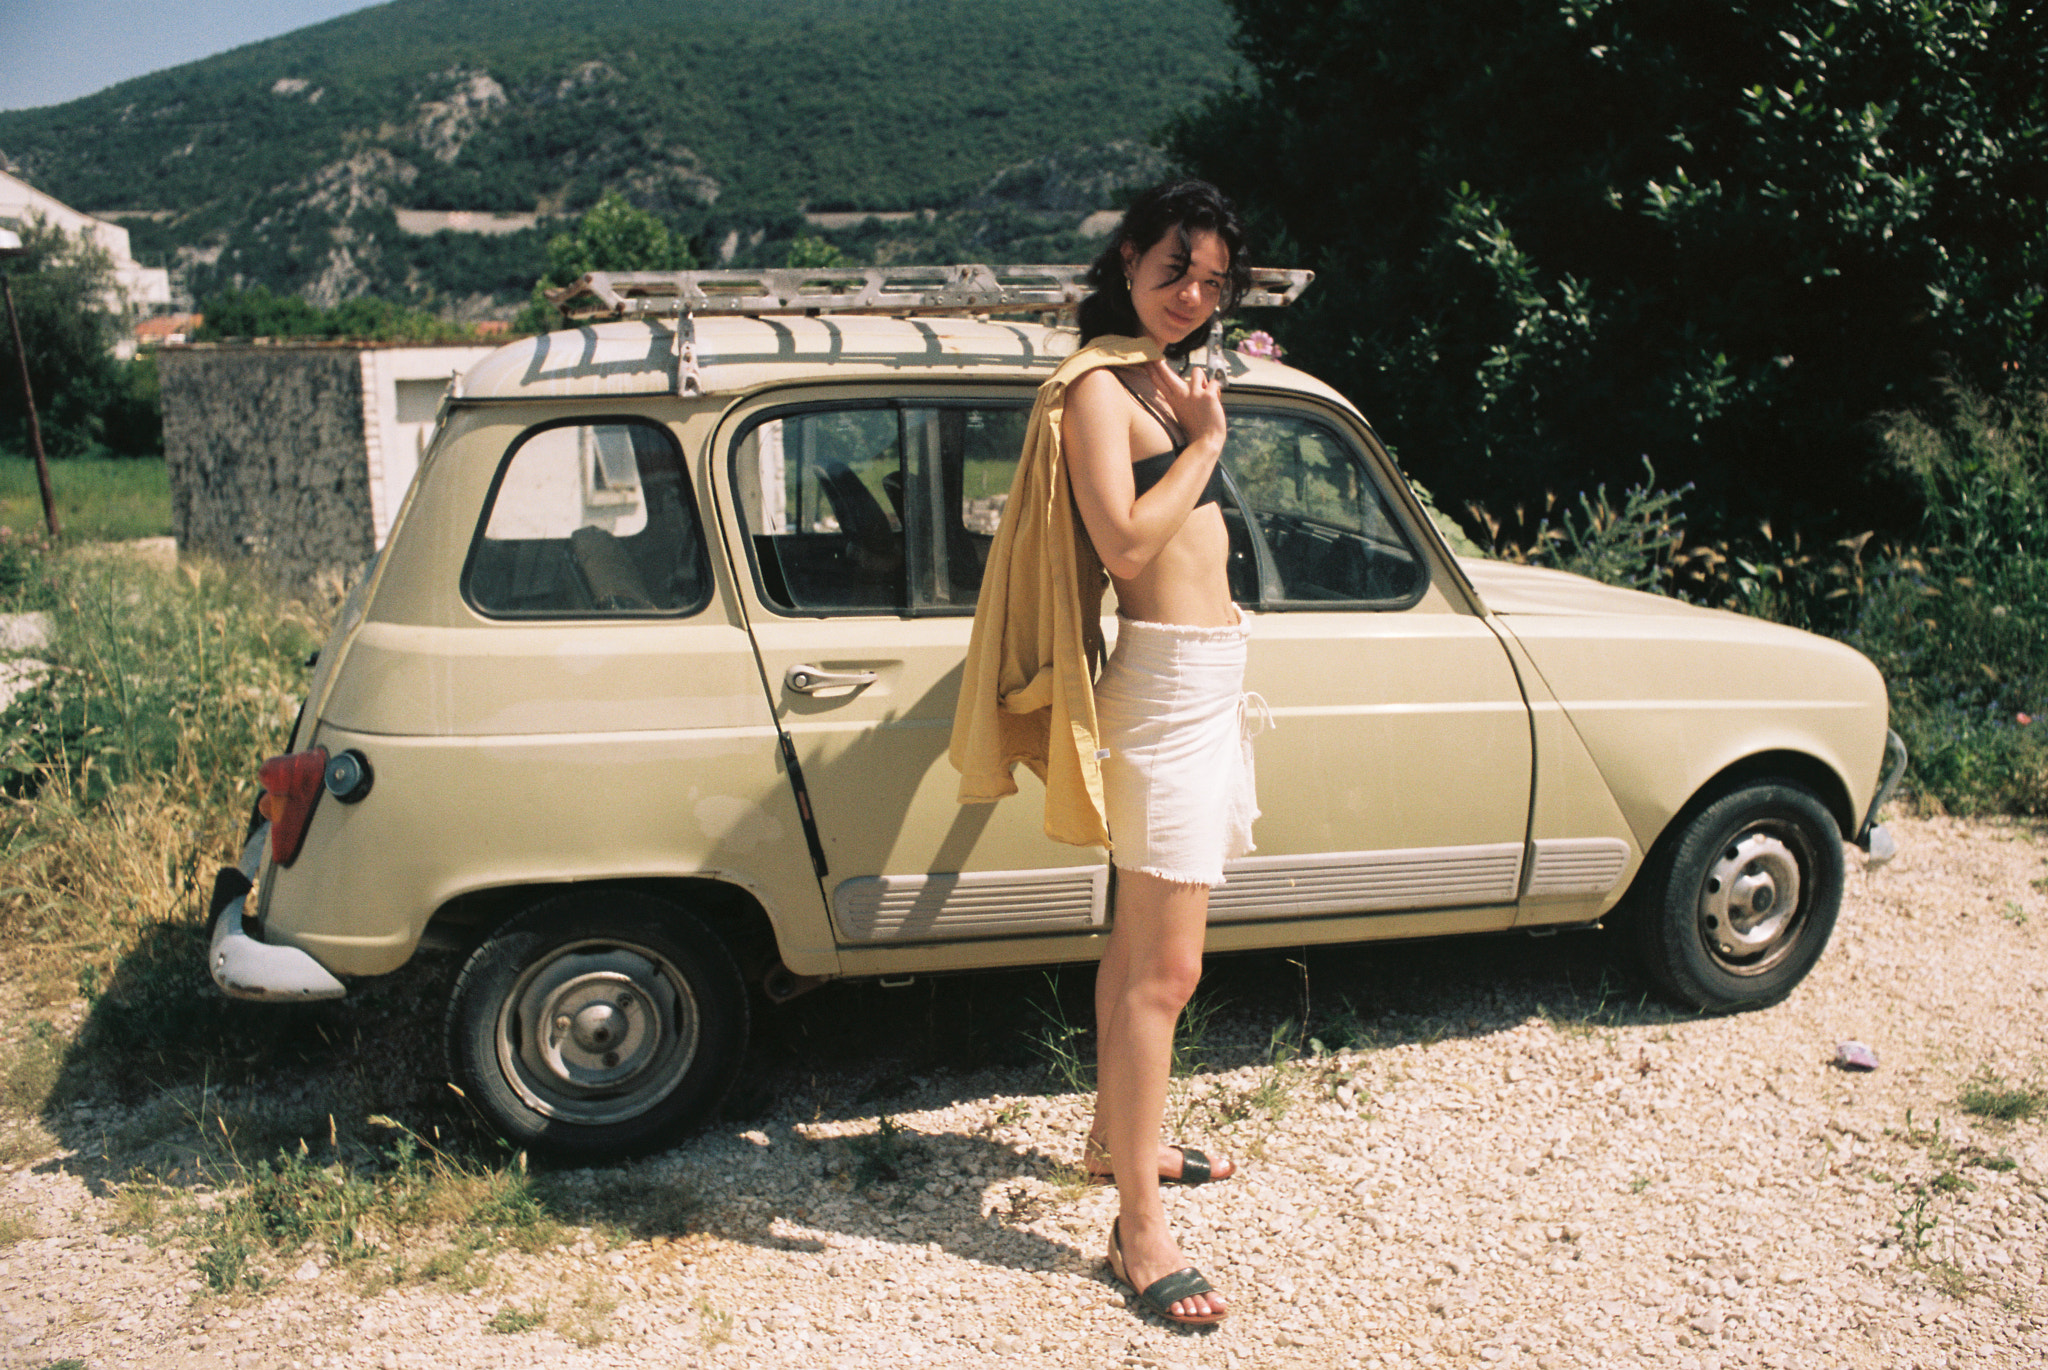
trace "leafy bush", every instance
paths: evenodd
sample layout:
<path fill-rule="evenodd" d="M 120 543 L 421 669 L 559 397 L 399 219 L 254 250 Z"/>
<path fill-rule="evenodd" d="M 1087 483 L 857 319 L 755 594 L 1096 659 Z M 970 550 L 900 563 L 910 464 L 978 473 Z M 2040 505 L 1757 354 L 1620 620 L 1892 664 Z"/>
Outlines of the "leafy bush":
<path fill-rule="evenodd" d="M 2037 382 L 2017 381 L 1995 398 L 1956 384 L 1938 413 L 1890 415 L 1880 440 L 1925 503 L 1916 546 L 1876 546 L 1868 533 L 1809 548 L 1796 533 L 1780 541 L 1766 522 L 1752 535 L 1687 548 L 1681 491 L 1655 489 L 1654 473 L 1615 504 L 1602 486 L 1552 518 L 1553 499 L 1532 529 L 1523 515 L 1505 521 L 1478 504 L 1469 509 L 1497 556 L 1579 572 L 1607 582 L 1735 610 L 1838 637 L 1869 655 L 1889 683 L 1893 724 L 1907 742 L 1918 792 L 1958 812 L 2048 813 L 2048 392 Z"/>
<path fill-rule="evenodd" d="M 1915 753 L 1915 773 L 1946 805 L 1966 811 L 1997 809 L 2048 814 L 2048 392 L 2037 381 L 2017 380 L 1996 396 L 1955 384 L 1943 412 L 1894 414 L 1882 433 L 1883 444 L 1923 497 L 1922 550 L 1893 558 L 1863 594 L 1851 640 L 1874 659 L 1891 684 L 1900 729 Z"/>

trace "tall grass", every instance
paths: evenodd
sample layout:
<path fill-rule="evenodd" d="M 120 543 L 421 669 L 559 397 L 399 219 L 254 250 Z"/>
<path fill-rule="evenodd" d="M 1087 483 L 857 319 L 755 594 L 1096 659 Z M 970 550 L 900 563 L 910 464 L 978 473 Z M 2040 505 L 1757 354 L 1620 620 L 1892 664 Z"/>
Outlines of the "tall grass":
<path fill-rule="evenodd" d="M 30 985 L 30 1004 L 86 999 L 94 1008 L 88 1031 L 112 1047 L 178 1043 L 214 1007 L 204 997 L 201 941 L 213 870 L 238 850 L 253 799 L 255 767 L 281 745 L 295 713 L 321 614 L 278 597 L 251 571 L 195 561 L 172 570 L 84 548 L 30 559 L 16 584 L 0 591 L 0 610 L 35 610 L 49 615 L 52 643 L 37 652 L 53 669 L 0 716 L 0 897 L 0 966 Z"/>
<path fill-rule="evenodd" d="M 62 531 L 67 541 L 115 541 L 167 535 L 171 532 L 171 503 L 166 464 L 159 458 L 122 459 L 78 457 L 49 463 L 52 486 Z M 44 528 L 44 519 L 33 461 L 18 454 L 0 452 L 0 525 L 16 535 Z"/>

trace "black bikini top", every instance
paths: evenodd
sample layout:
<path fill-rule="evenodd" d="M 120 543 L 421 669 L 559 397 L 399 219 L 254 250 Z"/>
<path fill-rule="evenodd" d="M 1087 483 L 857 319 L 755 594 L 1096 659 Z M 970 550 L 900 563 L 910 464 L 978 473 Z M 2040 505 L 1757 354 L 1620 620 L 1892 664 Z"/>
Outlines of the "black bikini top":
<path fill-rule="evenodd" d="M 1134 460 L 1131 465 L 1135 495 L 1141 496 L 1158 484 L 1188 445 L 1183 439 L 1168 451 Z M 1140 393 L 1120 371 L 1112 369 L 1112 373 L 1166 432 L 1170 441 L 1174 438 L 1177 425 L 1171 424 L 1152 401 Z M 1212 470 L 1208 481 L 1196 502 L 1195 507 L 1210 503 L 1222 503 L 1229 495 L 1220 462 Z"/>

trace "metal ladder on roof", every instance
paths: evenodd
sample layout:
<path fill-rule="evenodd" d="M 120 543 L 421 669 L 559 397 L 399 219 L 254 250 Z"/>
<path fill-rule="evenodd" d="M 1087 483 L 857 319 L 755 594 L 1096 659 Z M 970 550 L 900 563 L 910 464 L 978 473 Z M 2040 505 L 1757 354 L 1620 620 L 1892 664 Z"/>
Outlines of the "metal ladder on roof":
<path fill-rule="evenodd" d="M 1085 265 L 972 265 L 735 269 L 646 272 L 591 272 L 565 287 L 545 292 L 549 301 L 571 318 L 627 319 L 650 316 L 792 314 L 965 314 L 1050 312 L 1075 307 L 1088 293 Z M 1252 287 L 1239 304 L 1246 309 L 1291 304 L 1314 278 L 1311 270 L 1254 268 Z"/>
<path fill-rule="evenodd" d="M 930 315 L 1053 314 L 1077 306 L 1088 293 L 1086 265 L 957 265 L 917 266 L 733 269 L 644 272 L 592 272 L 563 287 L 545 292 L 546 298 L 571 319 L 661 318 L 672 322 L 677 395 L 702 394 L 693 319 L 700 315 Z M 1279 307 L 1293 302 L 1314 278 L 1311 270 L 1254 267 L 1251 286 L 1238 305 L 1247 308 Z M 1226 374 L 1221 320 L 1211 323 L 1203 367 L 1214 376 Z"/>

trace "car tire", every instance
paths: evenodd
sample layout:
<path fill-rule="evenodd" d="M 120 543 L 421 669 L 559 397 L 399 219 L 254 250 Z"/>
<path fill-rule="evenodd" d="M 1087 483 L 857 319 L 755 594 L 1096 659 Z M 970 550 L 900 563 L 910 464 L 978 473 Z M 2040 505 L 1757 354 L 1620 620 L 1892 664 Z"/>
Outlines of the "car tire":
<path fill-rule="evenodd" d="M 466 1097 L 512 1145 L 563 1159 L 590 1160 L 650 1151 L 709 1118 L 734 1082 L 750 1033 L 748 996 L 733 958 L 723 941 L 684 908 L 635 892 L 578 891 L 546 900 L 509 921 L 471 954 L 456 981 L 445 1024 L 450 1073 Z"/>
<path fill-rule="evenodd" d="M 1762 1007 L 1781 1001 L 1805 977 L 1825 949 L 1840 910 L 1845 868 L 1840 830 L 1824 802 L 1801 785 L 1782 781 L 1747 784 L 1719 795 L 1680 818 L 1646 863 L 1633 929 L 1637 959 L 1658 990 L 1686 1007 L 1715 1014 Z"/>

